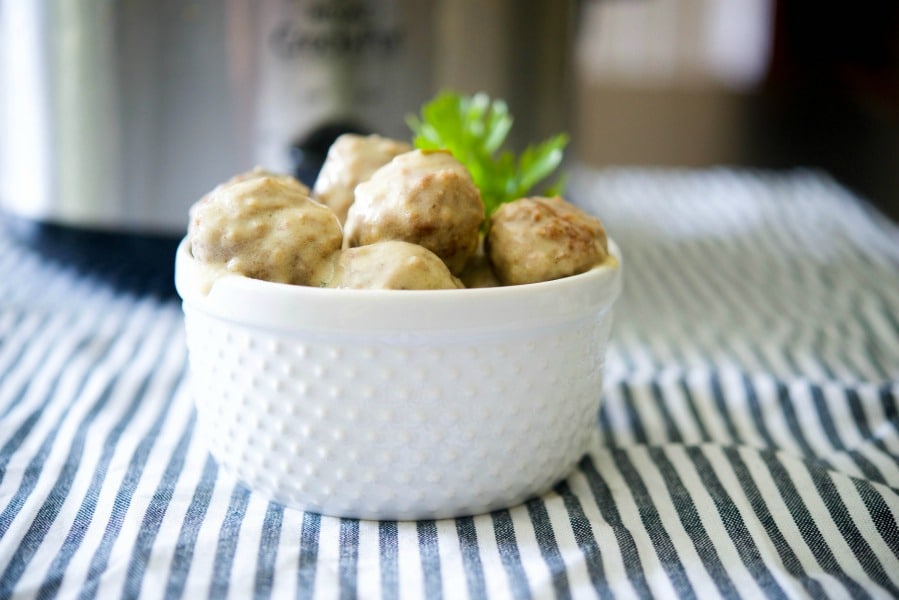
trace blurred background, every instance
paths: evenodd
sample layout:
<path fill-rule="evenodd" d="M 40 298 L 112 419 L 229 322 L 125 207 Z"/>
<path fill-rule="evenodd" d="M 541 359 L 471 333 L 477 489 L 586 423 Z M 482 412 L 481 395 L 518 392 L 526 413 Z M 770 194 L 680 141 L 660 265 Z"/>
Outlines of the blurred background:
<path fill-rule="evenodd" d="M 796 0 L 601 0 L 584 3 L 576 49 L 577 73 L 578 155 L 590 165 L 648 165 L 701 167 L 728 165 L 765 168 L 813 167 L 823 169 L 896 220 L 899 216 L 899 2 L 866 0 L 850 3 L 811 2 Z"/>

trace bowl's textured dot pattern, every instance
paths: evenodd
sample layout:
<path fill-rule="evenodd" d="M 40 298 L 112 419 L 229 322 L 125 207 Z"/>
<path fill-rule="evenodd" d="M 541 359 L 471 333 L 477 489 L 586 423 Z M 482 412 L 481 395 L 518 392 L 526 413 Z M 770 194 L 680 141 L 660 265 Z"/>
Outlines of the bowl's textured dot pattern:
<path fill-rule="evenodd" d="M 537 330 L 451 334 L 392 333 L 364 335 L 282 332 L 243 326 L 185 307 L 193 389 L 201 433 L 220 466 L 253 488 L 287 505 L 332 515 L 391 519 L 434 518 L 478 513 L 515 504 L 546 489 L 565 476 L 581 456 L 594 432 L 602 385 L 603 360 L 610 322 L 608 312 Z"/>

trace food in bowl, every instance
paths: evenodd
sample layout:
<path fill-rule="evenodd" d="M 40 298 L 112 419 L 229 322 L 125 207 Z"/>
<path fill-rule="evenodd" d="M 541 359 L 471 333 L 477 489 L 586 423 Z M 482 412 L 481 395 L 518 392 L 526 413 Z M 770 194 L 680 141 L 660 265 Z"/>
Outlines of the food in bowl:
<path fill-rule="evenodd" d="M 548 489 L 572 469 L 594 438 L 613 303 L 621 288 L 620 254 L 597 221 L 563 200 L 529 196 L 506 203 L 514 219 L 485 204 L 481 186 L 453 152 L 419 148 L 398 154 L 357 183 L 344 228 L 338 214 L 286 177 L 255 170 L 220 185 L 191 209 L 191 224 L 176 257 L 176 287 L 183 300 L 194 397 L 200 433 L 222 470 L 272 499 L 297 508 L 346 517 L 389 519 L 437 518 L 473 514 L 513 505 Z M 583 235 L 591 236 L 592 250 L 566 262 L 546 255 L 536 268 L 524 250 L 531 243 L 546 252 L 583 245 Z M 517 257 L 528 265 L 528 282 L 500 265 Z M 522 226 L 528 217 L 550 228 L 529 239 Z M 545 265 L 556 262 L 576 264 L 554 271 Z"/>

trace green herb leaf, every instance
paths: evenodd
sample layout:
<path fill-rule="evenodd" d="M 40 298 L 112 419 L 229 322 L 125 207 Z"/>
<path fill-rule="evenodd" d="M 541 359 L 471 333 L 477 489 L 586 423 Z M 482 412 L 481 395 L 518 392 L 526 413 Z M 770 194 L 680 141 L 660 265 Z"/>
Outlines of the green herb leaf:
<path fill-rule="evenodd" d="M 504 100 L 492 100 L 484 93 L 466 96 L 450 92 L 442 92 L 422 107 L 421 116 L 409 115 L 406 122 L 414 134 L 413 145 L 420 149 L 447 149 L 467 167 L 483 198 L 488 216 L 502 204 L 529 195 L 538 183 L 549 177 L 562 161 L 564 149 L 568 142 L 568 135 L 558 134 L 541 143 L 529 145 L 518 158 L 510 151 L 501 149 L 513 125 L 513 119 Z M 546 193 L 555 195 L 562 194 L 564 187 L 564 177 L 560 177 Z"/>

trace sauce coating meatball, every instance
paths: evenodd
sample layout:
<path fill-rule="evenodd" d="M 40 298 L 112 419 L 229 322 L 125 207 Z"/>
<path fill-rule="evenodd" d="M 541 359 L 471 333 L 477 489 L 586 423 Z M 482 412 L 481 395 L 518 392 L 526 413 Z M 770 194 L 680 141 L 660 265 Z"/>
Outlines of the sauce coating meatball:
<path fill-rule="evenodd" d="M 506 286 L 552 280 L 584 272 L 605 260 L 608 254 L 606 234 L 600 221 L 562 199 L 533 197 L 520 199 L 500 206 L 489 220 L 485 247 L 498 277 Z"/>
<path fill-rule="evenodd" d="M 415 150 L 398 156 L 375 172 L 369 180 L 358 185 L 355 192 L 355 202 L 349 209 L 345 227 L 344 248 L 350 248 L 388 240 L 406 241 L 424 246 L 442 259 L 453 274 L 458 274 L 477 247 L 479 230 L 485 216 L 485 209 L 479 191 L 465 167 L 448 152 Z"/>
<path fill-rule="evenodd" d="M 326 207 L 312 200 L 302 187 L 282 176 L 259 175 L 235 179 L 214 189 L 191 207 L 188 235 L 192 255 L 199 261 L 217 271 L 277 282 L 308 285 L 313 272 L 321 262 L 341 247 L 342 231 L 336 216 Z"/>
<path fill-rule="evenodd" d="M 357 185 L 369 179 L 376 170 L 389 162 L 396 156 L 412 149 L 409 144 L 376 135 L 364 136 L 353 134 L 345 134 L 338 137 L 331 146 L 313 189 L 314 198 L 334 211 L 343 224 L 346 220 L 347 213 L 354 200 L 354 191 Z"/>
<path fill-rule="evenodd" d="M 420 290 L 451 289 L 464 287 L 449 271 L 443 261 L 432 252 L 418 245 L 400 241 L 385 241 L 340 251 L 318 268 L 314 277 L 322 287 L 364 289 Z"/>

